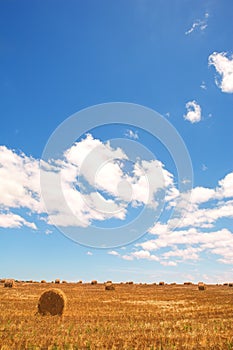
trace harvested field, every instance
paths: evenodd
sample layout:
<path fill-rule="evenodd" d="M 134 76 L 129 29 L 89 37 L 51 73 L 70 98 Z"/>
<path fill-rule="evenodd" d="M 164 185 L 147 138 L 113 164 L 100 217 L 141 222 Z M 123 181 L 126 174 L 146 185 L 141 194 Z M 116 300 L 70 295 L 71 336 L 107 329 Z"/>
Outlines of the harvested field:
<path fill-rule="evenodd" d="M 222 286 L 209 286 L 201 293 L 195 285 L 184 286 L 180 285 L 136 285 L 116 284 L 116 290 L 110 293 L 106 293 L 104 284 L 97 284 L 94 289 L 90 284 L 65 283 L 58 286 L 67 296 L 67 304 L 63 316 L 41 316 L 37 311 L 38 301 L 42 293 L 51 288 L 52 284 L 47 283 L 27 284 L 21 283 L 9 289 L 0 284 L 0 349 L 8 350 L 41 349 L 46 350 L 71 349 L 144 349 L 153 350 L 188 349 L 229 350 L 233 349 L 233 288 Z"/>

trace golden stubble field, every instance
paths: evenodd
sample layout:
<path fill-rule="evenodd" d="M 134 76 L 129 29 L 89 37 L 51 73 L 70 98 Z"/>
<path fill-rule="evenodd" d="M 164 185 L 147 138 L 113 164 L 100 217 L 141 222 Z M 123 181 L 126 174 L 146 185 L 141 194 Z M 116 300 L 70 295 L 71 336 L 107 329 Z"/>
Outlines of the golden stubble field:
<path fill-rule="evenodd" d="M 92 285 L 88 284 L 59 284 L 21 283 L 12 288 L 5 288 L 0 284 L 0 350 L 35 349 L 133 349 L 179 349 L 225 349 L 229 350 L 233 349 L 233 288 L 226 286 L 207 286 L 206 291 L 198 291 L 197 286 L 171 285 L 160 286 L 156 285 L 132 285 L 124 284 L 116 285 L 116 291 L 106 291 L 103 284 Z M 42 292 L 54 287 L 63 290 L 67 297 L 67 306 L 63 316 L 42 316 L 37 313 L 37 303 Z"/>

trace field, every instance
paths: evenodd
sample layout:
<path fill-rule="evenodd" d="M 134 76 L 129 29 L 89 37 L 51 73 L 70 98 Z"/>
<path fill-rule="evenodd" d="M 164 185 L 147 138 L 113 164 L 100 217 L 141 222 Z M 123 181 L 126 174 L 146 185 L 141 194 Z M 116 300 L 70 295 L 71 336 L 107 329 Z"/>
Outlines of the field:
<path fill-rule="evenodd" d="M 233 288 L 226 286 L 207 286 L 206 291 L 199 291 L 196 285 L 168 285 L 162 286 L 154 285 L 116 284 L 116 291 L 106 291 L 103 284 L 92 285 L 88 284 L 63 284 L 19 283 L 13 288 L 4 288 L 2 283 L 0 287 L 0 350 L 35 349 L 132 349 L 175 349 L 179 350 L 186 349 L 225 349 L 229 350 L 233 349 Z M 63 316 L 42 316 L 37 313 L 37 304 L 41 293 L 52 287 L 60 288 L 66 294 L 68 302 Z"/>

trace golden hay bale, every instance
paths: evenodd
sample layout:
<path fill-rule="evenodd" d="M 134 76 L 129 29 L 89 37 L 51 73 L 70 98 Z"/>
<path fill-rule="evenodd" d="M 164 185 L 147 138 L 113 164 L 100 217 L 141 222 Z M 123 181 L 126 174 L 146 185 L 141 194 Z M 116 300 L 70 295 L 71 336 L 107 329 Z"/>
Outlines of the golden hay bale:
<path fill-rule="evenodd" d="M 67 281 L 63 280 L 62 282 L 63 284 L 67 284 Z"/>
<path fill-rule="evenodd" d="M 160 287 L 161 286 L 165 285 L 165 282 L 159 282 Z"/>
<path fill-rule="evenodd" d="M 111 280 L 107 280 L 109 281 L 105 282 L 106 284 L 111 283 L 113 282 Z"/>
<path fill-rule="evenodd" d="M 12 288 L 14 286 L 15 282 L 13 279 L 6 279 L 4 283 L 4 287 L 8 288 Z"/>
<path fill-rule="evenodd" d="M 205 284 L 203 282 L 199 282 L 198 285 L 198 290 L 205 290 L 206 288 Z"/>
<path fill-rule="evenodd" d="M 55 279 L 55 284 L 60 284 L 60 279 Z"/>
<path fill-rule="evenodd" d="M 53 316 L 55 315 L 59 315 L 61 316 L 63 314 L 66 303 L 66 297 L 64 293 L 61 290 L 57 289 L 52 289 L 45 291 L 40 297 L 38 304 L 38 310 L 41 315 L 47 315 L 49 314 Z"/>
<path fill-rule="evenodd" d="M 83 283 L 82 280 L 80 280 L 76 283 L 81 284 Z"/>
<path fill-rule="evenodd" d="M 192 282 L 184 282 L 184 285 L 192 285 Z"/>
<path fill-rule="evenodd" d="M 110 282 L 111 283 L 106 283 L 105 288 L 105 290 L 115 290 L 115 286 Z"/>
<path fill-rule="evenodd" d="M 5 283 L 6 280 L 5 279 L 1 279 L 0 282 L 1 283 Z"/>
<path fill-rule="evenodd" d="M 96 285 L 97 284 L 97 280 L 92 280 L 91 283 L 91 285 Z"/>
<path fill-rule="evenodd" d="M 127 283 L 131 285 L 135 283 L 133 281 L 129 281 L 129 282 Z"/>
<path fill-rule="evenodd" d="M 46 281 L 45 280 L 41 280 L 41 283 L 46 283 Z"/>
<path fill-rule="evenodd" d="M 229 287 L 233 287 L 233 283 L 229 283 Z"/>

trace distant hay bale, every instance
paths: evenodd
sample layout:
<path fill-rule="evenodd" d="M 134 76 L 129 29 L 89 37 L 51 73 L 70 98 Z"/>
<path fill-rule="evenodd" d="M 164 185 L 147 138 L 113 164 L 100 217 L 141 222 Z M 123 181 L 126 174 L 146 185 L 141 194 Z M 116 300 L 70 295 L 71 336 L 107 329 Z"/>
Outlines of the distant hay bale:
<path fill-rule="evenodd" d="M 111 283 L 106 283 L 105 288 L 105 290 L 115 290 L 115 286 Z"/>
<path fill-rule="evenodd" d="M 63 284 L 67 284 L 67 281 L 63 280 L 62 282 Z"/>
<path fill-rule="evenodd" d="M 228 283 L 224 283 L 223 286 L 228 286 Z"/>
<path fill-rule="evenodd" d="M 83 282 L 84 281 L 80 280 L 79 279 L 78 284 L 82 284 Z"/>
<path fill-rule="evenodd" d="M 66 297 L 64 293 L 61 290 L 57 289 L 51 289 L 46 291 L 40 296 L 40 298 L 38 304 L 38 312 L 42 315 L 47 315 L 49 314 L 53 316 L 56 315 L 62 315 L 64 311 L 66 303 Z"/>
<path fill-rule="evenodd" d="M 5 283 L 6 280 L 5 279 L 1 279 L 0 282 L 1 283 Z"/>
<path fill-rule="evenodd" d="M 165 284 L 165 282 L 159 282 L 160 287 L 161 286 L 164 286 Z"/>
<path fill-rule="evenodd" d="M 133 281 L 129 281 L 128 283 L 129 285 L 133 285 L 135 283 Z"/>
<path fill-rule="evenodd" d="M 107 284 L 110 283 L 108 284 L 112 284 L 112 282 L 113 281 L 109 280 L 105 283 Z"/>
<path fill-rule="evenodd" d="M 229 283 L 229 285 L 228 283 L 229 287 L 233 287 L 233 283 Z"/>
<path fill-rule="evenodd" d="M 60 284 L 60 279 L 55 279 L 55 284 Z"/>
<path fill-rule="evenodd" d="M 46 281 L 45 280 L 41 280 L 41 283 L 46 283 Z"/>
<path fill-rule="evenodd" d="M 97 285 L 97 280 L 92 280 L 91 283 L 91 285 Z"/>
<path fill-rule="evenodd" d="M 192 282 L 184 282 L 184 285 L 192 285 Z"/>
<path fill-rule="evenodd" d="M 9 288 L 10 288 L 14 287 L 15 281 L 12 279 L 6 279 L 4 283 L 4 287 Z"/>
<path fill-rule="evenodd" d="M 203 282 L 199 282 L 198 285 L 198 290 L 205 290 L 206 288 L 205 284 Z"/>

